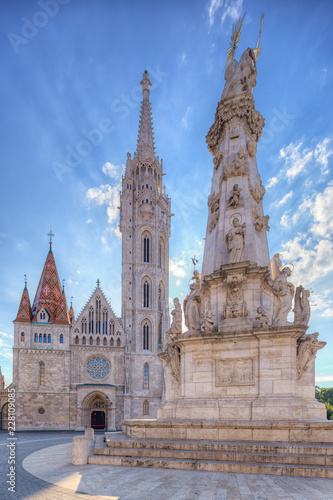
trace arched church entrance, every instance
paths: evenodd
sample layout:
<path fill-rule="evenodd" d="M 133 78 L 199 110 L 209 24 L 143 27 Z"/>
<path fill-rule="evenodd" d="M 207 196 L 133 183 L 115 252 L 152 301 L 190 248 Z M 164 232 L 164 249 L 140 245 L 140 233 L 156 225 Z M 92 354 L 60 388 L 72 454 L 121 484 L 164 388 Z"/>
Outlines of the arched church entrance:
<path fill-rule="evenodd" d="M 106 425 L 105 405 L 105 401 L 100 399 L 97 399 L 94 403 L 91 412 L 91 424 L 90 422 L 91 427 L 97 430 L 100 429 L 104 429 Z"/>
<path fill-rule="evenodd" d="M 103 430 L 107 428 L 109 430 L 115 430 L 116 418 L 116 386 L 109 384 L 78 384 L 77 387 L 78 394 L 77 403 L 77 430 L 82 430 L 89 427 L 92 427 L 97 430 Z"/>

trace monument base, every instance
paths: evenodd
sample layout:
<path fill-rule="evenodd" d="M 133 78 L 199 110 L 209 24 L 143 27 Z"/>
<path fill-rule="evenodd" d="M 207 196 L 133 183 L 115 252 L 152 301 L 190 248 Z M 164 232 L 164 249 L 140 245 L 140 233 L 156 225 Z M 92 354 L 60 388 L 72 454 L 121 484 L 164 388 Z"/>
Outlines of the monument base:
<path fill-rule="evenodd" d="M 243 420 L 211 420 L 189 419 L 166 420 L 144 419 L 132 419 L 123 421 L 122 429 L 124 433 L 133 438 L 148 439 L 197 440 L 218 441 L 276 442 L 301 443 L 333 443 L 333 421 L 324 421 L 260 420 L 247 421 Z"/>

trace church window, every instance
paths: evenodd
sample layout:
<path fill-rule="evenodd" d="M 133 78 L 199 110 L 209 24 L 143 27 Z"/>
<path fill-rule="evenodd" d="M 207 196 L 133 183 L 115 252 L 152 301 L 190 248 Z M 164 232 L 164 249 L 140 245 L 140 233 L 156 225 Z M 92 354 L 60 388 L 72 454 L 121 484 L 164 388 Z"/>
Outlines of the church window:
<path fill-rule="evenodd" d="M 47 343 L 47 334 L 45 333 L 44 335 L 43 342 L 46 343 Z"/>
<path fill-rule="evenodd" d="M 149 387 L 149 368 L 148 363 L 145 363 L 144 366 L 144 371 L 143 376 L 144 374 L 143 381 L 143 387 L 144 389 L 148 389 Z"/>
<path fill-rule="evenodd" d="M 147 183 L 146 186 L 147 189 L 149 187 Z"/>
<path fill-rule="evenodd" d="M 161 348 L 162 344 L 162 323 L 163 322 L 159 321 L 158 328 L 158 347 Z"/>
<path fill-rule="evenodd" d="M 149 326 L 148 322 L 145 322 L 143 326 L 143 349 L 145 350 L 149 350 L 149 343 L 150 345 L 149 338 Z"/>
<path fill-rule="evenodd" d="M 48 343 L 51 343 L 51 334 L 49 334 L 48 337 Z"/>
<path fill-rule="evenodd" d="M 158 248 L 158 263 L 159 267 L 164 268 L 165 263 L 164 262 L 164 243 L 162 239 L 160 237 Z"/>
<path fill-rule="evenodd" d="M 89 333 L 94 333 L 94 311 L 92 307 L 90 307 L 89 312 Z"/>
<path fill-rule="evenodd" d="M 43 338 L 42 334 L 39 334 L 39 342 L 42 343 L 43 342 Z"/>
<path fill-rule="evenodd" d="M 85 345 L 86 345 L 86 338 L 84 335 L 82 338 L 82 344 Z"/>
<path fill-rule="evenodd" d="M 150 203 L 149 202 L 148 198 L 147 200 L 146 198 L 146 204 Z"/>
<path fill-rule="evenodd" d="M 144 417 L 146 414 L 148 417 L 149 413 L 149 403 L 146 399 L 143 404 L 143 413 Z"/>
<path fill-rule="evenodd" d="M 98 336 L 96 340 L 96 345 L 100 345 L 100 339 Z"/>
<path fill-rule="evenodd" d="M 113 347 L 114 345 L 114 340 L 112 337 L 110 340 L 110 346 Z"/>
<path fill-rule="evenodd" d="M 38 410 L 38 413 L 42 415 L 43 414 L 45 413 L 45 409 L 42 407 L 41 406 Z"/>
<path fill-rule="evenodd" d="M 110 335 L 114 335 L 115 327 L 114 321 L 112 319 L 110 322 Z"/>
<path fill-rule="evenodd" d="M 107 309 L 104 308 L 103 311 L 103 334 L 107 334 L 108 332 L 107 325 L 108 327 L 107 321 L 108 323 L 108 314 Z"/>
<path fill-rule="evenodd" d="M 87 333 L 86 328 L 86 324 L 87 322 L 85 317 L 82 318 L 81 327 L 81 332 L 82 334 L 86 334 Z"/>
<path fill-rule="evenodd" d="M 89 345 L 93 345 L 93 338 L 94 337 L 90 336 L 89 341 Z"/>
<path fill-rule="evenodd" d="M 42 360 L 39 364 L 39 375 L 40 385 L 45 385 L 45 365 L 43 361 Z"/>
<path fill-rule="evenodd" d="M 63 344 L 63 334 L 61 334 L 60 337 L 60 343 Z"/>
<path fill-rule="evenodd" d="M 95 379 L 101 379 L 105 378 L 108 374 L 110 370 L 110 364 L 108 360 L 100 356 L 95 356 L 87 362 L 87 371 L 90 376 Z"/>
<path fill-rule="evenodd" d="M 143 262 L 148 263 L 150 262 L 150 240 L 149 235 L 145 234 L 144 236 L 143 243 Z"/>
<path fill-rule="evenodd" d="M 121 341 L 119 337 L 117 340 L 117 347 L 120 347 L 121 345 Z"/>
<path fill-rule="evenodd" d="M 23 343 L 25 339 L 25 335 L 24 332 L 21 332 L 21 340 Z"/>
<path fill-rule="evenodd" d="M 35 342 L 38 342 L 38 335 L 39 334 L 35 333 Z"/>
<path fill-rule="evenodd" d="M 159 312 L 162 312 L 162 301 L 163 297 L 162 286 L 160 283 L 158 290 L 158 308 Z"/>
<path fill-rule="evenodd" d="M 105 336 L 103 339 L 103 346 L 106 346 L 107 344 L 107 340 Z"/>
<path fill-rule="evenodd" d="M 101 300 L 99 296 L 97 296 L 96 299 L 96 333 L 100 334 L 101 332 Z"/>
<path fill-rule="evenodd" d="M 147 279 L 144 281 L 143 288 L 143 307 L 147 308 L 150 307 L 150 300 L 149 287 L 149 283 Z"/>
<path fill-rule="evenodd" d="M 79 344 L 79 338 L 77 335 L 75 338 L 75 344 Z"/>

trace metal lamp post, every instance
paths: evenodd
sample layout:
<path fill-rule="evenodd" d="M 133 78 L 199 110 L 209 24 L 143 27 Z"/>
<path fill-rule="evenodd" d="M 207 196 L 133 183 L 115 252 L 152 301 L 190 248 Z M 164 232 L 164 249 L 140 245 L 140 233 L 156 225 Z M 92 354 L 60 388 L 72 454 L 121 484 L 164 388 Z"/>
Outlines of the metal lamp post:
<path fill-rule="evenodd" d="M 108 431 L 108 409 L 110 400 L 108 396 L 106 396 L 106 421 L 105 419 L 106 427 L 106 431 Z"/>

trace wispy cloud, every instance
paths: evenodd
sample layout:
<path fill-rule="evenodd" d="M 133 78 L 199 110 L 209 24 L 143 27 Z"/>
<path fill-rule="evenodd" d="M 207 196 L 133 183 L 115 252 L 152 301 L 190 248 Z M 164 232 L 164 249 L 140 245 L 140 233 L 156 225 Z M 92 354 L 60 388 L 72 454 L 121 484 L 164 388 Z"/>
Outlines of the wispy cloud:
<path fill-rule="evenodd" d="M 188 106 L 184 115 L 181 122 L 183 127 L 186 128 L 188 127 L 188 118 L 190 114 L 192 111 L 192 107 L 190 106 Z"/>
<path fill-rule="evenodd" d="M 321 174 L 324 175 L 328 173 L 328 158 L 333 154 L 333 150 L 329 148 L 330 140 L 329 138 L 325 138 L 322 142 L 318 142 L 314 147 L 303 147 L 303 142 L 301 141 L 297 143 L 290 143 L 288 146 L 281 148 L 279 157 L 284 160 L 286 169 L 285 173 L 289 182 L 299 174 L 306 169 L 307 165 L 313 160 L 321 165 Z"/>
<path fill-rule="evenodd" d="M 11 359 L 12 357 L 13 336 L 13 335 L 9 334 L 5 332 L 0 332 L 0 357 Z"/>
<path fill-rule="evenodd" d="M 273 177 L 269 179 L 266 186 L 266 189 L 268 189 L 274 186 L 278 183 L 278 179 L 277 177 Z"/>
<path fill-rule="evenodd" d="M 333 381 L 333 375 L 328 375 L 324 376 L 316 376 L 315 379 L 316 383 L 319 382 L 329 382 Z"/>
<path fill-rule="evenodd" d="M 209 22 L 210 28 L 214 24 L 216 16 L 220 16 L 221 23 L 222 25 L 229 16 L 232 21 L 236 21 L 240 17 L 242 10 L 243 4 L 243 0 L 211 0 L 208 8 Z"/>
<path fill-rule="evenodd" d="M 292 197 L 293 193 L 291 190 L 290 192 L 285 195 L 281 200 L 276 203 L 277 206 L 280 206 L 286 203 L 288 199 Z"/>
<path fill-rule="evenodd" d="M 186 264 L 184 260 L 175 258 L 169 260 L 169 269 L 170 275 L 174 276 L 178 278 L 182 278 L 186 277 L 187 273 Z"/>

